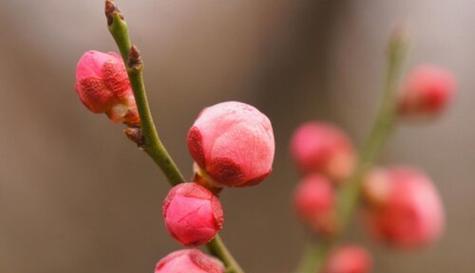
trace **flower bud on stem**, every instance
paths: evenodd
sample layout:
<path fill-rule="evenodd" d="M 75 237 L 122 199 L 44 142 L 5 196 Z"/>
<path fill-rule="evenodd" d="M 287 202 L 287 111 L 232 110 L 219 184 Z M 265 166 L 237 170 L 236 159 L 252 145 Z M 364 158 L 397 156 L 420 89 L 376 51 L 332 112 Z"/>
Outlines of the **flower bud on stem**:
<path fill-rule="evenodd" d="M 133 91 L 141 120 L 141 132 L 143 135 L 143 148 L 147 153 L 157 164 L 169 180 L 170 184 L 175 185 L 186 181 L 161 141 L 154 124 L 147 97 L 143 76 L 143 64 L 139 52 L 136 47 L 132 45 L 129 35 L 127 24 L 123 16 L 115 4 L 113 0 L 105 0 L 105 13 L 109 30 L 117 45 L 126 66 L 129 78 Z M 221 259 L 231 273 L 244 273 L 222 241 L 218 234 L 207 246 L 211 253 Z"/>
<path fill-rule="evenodd" d="M 393 34 L 389 42 L 387 56 L 387 63 L 385 83 L 384 85 L 382 102 L 375 121 L 371 130 L 359 153 L 358 161 L 353 173 L 345 183 L 338 194 L 336 207 L 337 211 L 338 225 L 338 232 L 343 233 L 354 211 L 357 206 L 364 176 L 374 163 L 375 160 L 380 153 L 394 126 L 396 111 L 396 98 L 401 70 L 402 62 L 405 56 L 407 47 L 402 30 L 397 30 Z M 311 244 L 306 251 L 298 269 L 296 273 L 313 273 L 321 271 L 328 253 L 331 251 L 337 240 L 317 245 Z"/>

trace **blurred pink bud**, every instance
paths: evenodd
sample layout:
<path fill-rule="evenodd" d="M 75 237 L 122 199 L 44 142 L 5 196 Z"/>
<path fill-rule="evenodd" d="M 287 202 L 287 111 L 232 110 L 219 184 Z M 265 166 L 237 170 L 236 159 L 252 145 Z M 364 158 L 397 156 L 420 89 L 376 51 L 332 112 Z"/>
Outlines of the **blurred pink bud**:
<path fill-rule="evenodd" d="M 305 174 L 315 172 L 323 174 L 336 181 L 341 181 L 348 177 L 352 172 L 355 162 L 355 157 L 353 148 L 351 142 L 344 132 L 338 128 L 330 124 L 322 122 L 308 122 L 301 125 L 295 132 L 291 141 L 291 152 L 294 159 L 301 172 Z"/>
<path fill-rule="evenodd" d="M 188 133 L 188 148 L 193 158 L 201 169 L 217 184 L 222 186 L 243 187 L 259 183 L 271 173 L 275 147 L 272 126 L 268 118 L 254 107 L 244 103 L 231 101 L 217 104 L 206 108 L 201 112 Z"/>
<path fill-rule="evenodd" d="M 222 207 L 218 198 L 205 188 L 195 183 L 183 183 L 177 185 L 171 189 L 163 203 L 163 215 L 167 229 L 174 238 L 186 246 L 195 246 L 204 244 L 213 239 L 218 232 L 222 229 L 224 219 Z"/>
<path fill-rule="evenodd" d="M 209 256 L 203 253 L 197 249 L 186 249 L 173 252 L 168 255 L 160 260 L 156 265 L 154 273 L 224 273 L 225 269 L 223 265 L 219 260 Z"/>
<path fill-rule="evenodd" d="M 428 177 L 421 172 L 414 169 L 402 167 L 387 169 L 378 169 L 369 174 L 364 184 L 363 191 L 366 200 L 365 213 L 370 228 L 375 237 L 393 246 L 407 248 L 411 248 L 425 245 L 434 241 L 439 238 L 443 230 L 444 224 L 444 213 L 442 204 L 437 191 Z"/>
<path fill-rule="evenodd" d="M 442 68 L 432 65 L 422 65 L 412 70 L 408 75 L 400 96 L 398 108 L 399 113 L 403 116 L 410 117 L 430 117 L 441 113 L 454 97 L 456 90 L 456 82 L 455 78 L 451 72 Z"/>
<path fill-rule="evenodd" d="M 372 269 L 373 263 L 372 258 L 368 251 L 361 247 L 357 246 L 342 246 L 344 247 L 339 247 L 331 253 L 328 259 L 323 272 L 326 273 L 369 273 Z"/>
<path fill-rule="evenodd" d="M 122 122 L 129 125 L 139 125 L 140 121 L 135 101 L 126 70 L 121 58 L 116 52 L 105 53 L 91 50 L 85 53 L 78 62 L 76 70 L 76 82 L 75 89 L 84 105 L 91 111 L 95 113 L 106 113 L 113 122 Z"/>
<path fill-rule="evenodd" d="M 303 222 L 309 225 L 312 230 L 325 235 L 329 235 L 336 231 L 335 228 L 334 214 L 335 194 L 333 187 L 330 181 L 326 178 L 317 174 L 313 174 L 303 179 L 298 185 L 294 194 L 294 203 L 296 211 L 302 221 Z"/>

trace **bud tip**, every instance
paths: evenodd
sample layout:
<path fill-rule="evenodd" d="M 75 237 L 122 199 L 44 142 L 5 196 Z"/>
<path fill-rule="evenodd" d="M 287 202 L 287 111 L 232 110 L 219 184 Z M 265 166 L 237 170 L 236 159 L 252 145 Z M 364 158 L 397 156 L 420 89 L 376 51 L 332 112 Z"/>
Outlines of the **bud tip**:
<path fill-rule="evenodd" d="M 112 0 L 106 0 L 105 3 L 105 13 L 107 20 L 107 22 L 109 26 L 112 25 L 114 19 L 114 15 L 117 13 L 120 17 L 122 19 L 124 19 L 123 15 L 121 14 L 114 1 Z"/>

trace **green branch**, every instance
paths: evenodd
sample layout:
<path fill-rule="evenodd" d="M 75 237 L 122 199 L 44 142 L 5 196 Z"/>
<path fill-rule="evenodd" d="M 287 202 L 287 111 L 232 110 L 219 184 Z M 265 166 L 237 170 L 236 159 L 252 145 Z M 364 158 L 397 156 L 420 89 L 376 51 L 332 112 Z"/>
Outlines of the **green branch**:
<path fill-rule="evenodd" d="M 217 257 L 219 257 L 223 262 L 226 266 L 226 272 L 231 273 L 244 273 L 243 269 L 240 266 L 227 248 L 222 239 L 218 234 L 213 240 L 209 242 L 206 246 L 210 253 Z"/>
<path fill-rule="evenodd" d="M 359 153 L 359 159 L 355 168 L 354 172 L 338 193 L 336 210 L 338 222 L 338 236 L 343 233 L 352 217 L 354 211 L 358 206 L 359 197 L 364 177 L 367 172 L 373 165 L 390 135 L 394 127 L 396 111 L 396 98 L 401 71 L 402 63 L 406 53 L 406 44 L 401 32 L 397 32 L 392 37 L 389 43 L 387 55 L 387 64 L 384 88 L 382 102 L 378 113 L 376 119 L 370 132 Z M 304 256 L 301 265 L 299 273 L 311 273 L 320 272 L 324 261 L 335 244 L 337 237 L 334 241 L 320 245 L 311 245 Z"/>
<path fill-rule="evenodd" d="M 143 136 L 143 144 L 142 148 L 145 150 L 161 169 L 171 184 L 175 185 L 179 183 L 184 182 L 184 178 L 164 146 L 160 139 L 154 124 L 148 101 L 143 78 L 143 64 L 138 51 L 134 45 L 133 47 L 129 37 L 128 28 L 126 23 L 122 15 L 112 1 L 106 1 L 106 14 L 108 21 L 109 29 L 118 47 L 127 69 L 128 76 L 132 87 L 136 102 L 141 121 L 141 132 Z"/>
<path fill-rule="evenodd" d="M 403 61 L 406 54 L 407 45 L 401 33 L 397 32 L 392 37 L 389 43 L 387 55 L 387 64 L 384 88 L 382 102 L 374 124 L 359 154 L 359 159 L 354 172 L 340 192 L 338 198 L 337 214 L 339 218 L 339 227 L 341 231 L 345 230 L 357 205 L 364 176 L 373 165 L 378 156 L 381 152 L 394 127 L 395 121 L 398 85 Z"/>
<path fill-rule="evenodd" d="M 323 267 L 332 246 L 333 242 L 331 241 L 322 241 L 317 244 L 315 242 L 309 241 L 304 253 L 304 255 L 298 266 L 296 273 L 303 273 L 312 272 L 310 273 L 320 272 Z"/>
<path fill-rule="evenodd" d="M 139 52 L 135 46 L 133 46 L 130 38 L 126 21 L 112 0 L 105 0 L 105 12 L 110 32 L 116 43 L 126 66 L 129 78 L 133 91 L 141 121 L 141 129 L 129 128 L 128 135 L 132 139 L 140 135 L 140 139 L 134 139 L 156 163 L 166 176 L 171 185 L 175 185 L 185 181 L 183 176 L 163 144 L 160 139 L 154 124 L 147 97 L 143 76 L 143 63 Z M 245 273 L 226 247 L 219 235 L 218 235 L 206 245 L 211 253 L 221 259 L 231 273 Z"/>

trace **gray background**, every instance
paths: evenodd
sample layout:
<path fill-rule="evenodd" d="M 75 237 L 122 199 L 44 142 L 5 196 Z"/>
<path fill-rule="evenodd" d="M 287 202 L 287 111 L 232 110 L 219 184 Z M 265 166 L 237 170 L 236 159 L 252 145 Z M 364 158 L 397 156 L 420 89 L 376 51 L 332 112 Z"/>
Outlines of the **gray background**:
<path fill-rule="evenodd" d="M 429 61 L 452 69 L 459 79 L 459 93 L 452 109 L 438 122 L 425 125 L 404 126 L 393 137 L 382 158 L 383 162 L 411 164 L 424 168 L 434 179 L 444 200 L 448 217 L 447 231 L 442 240 L 430 248 L 412 252 L 394 251 L 369 243 L 376 256 L 376 272 L 440 272 L 473 273 L 475 215 L 473 168 L 475 163 L 473 93 L 475 64 L 473 59 L 475 1 L 467 0 L 370 1 L 264 0 L 149 0 L 145 1 L 118 1 L 129 22 L 134 42 L 140 47 L 146 63 L 146 79 L 151 103 L 163 140 L 187 176 L 191 175 L 191 161 L 184 142 L 186 132 L 201 108 L 225 100 L 238 100 L 250 103 L 267 113 L 273 122 L 278 146 L 273 175 L 259 187 L 225 191 L 223 198 L 226 213 L 224 238 L 247 272 L 290 272 L 296 263 L 305 240 L 304 232 L 292 213 L 289 198 L 298 176 L 286 151 L 291 131 L 302 121 L 318 118 L 338 122 L 358 143 L 364 137 L 375 113 L 382 83 L 385 44 L 392 26 L 404 23 L 411 38 L 411 52 L 406 66 Z M 168 189 L 164 177 L 149 159 L 122 136 L 120 126 L 111 125 L 105 117 L 91 114 L 82 106 L 73 90 L 75 63 L 82 53 L 88 49 L 116 50 L 106 29 L 101 0 L 65 1 L 0 0 L 0 133 L 0 271 L 13 273 L 152 272 L 154 264 L 160 257 L 179 247 L 165 232 L 161 217 L 161 202 Z M 357 241 L 368 240 L 355 226 L 350 236 Z"/>

